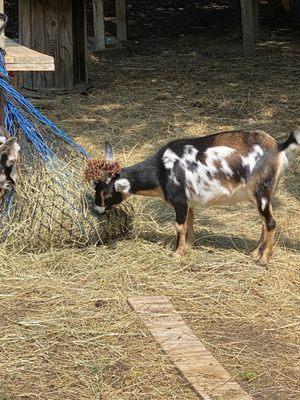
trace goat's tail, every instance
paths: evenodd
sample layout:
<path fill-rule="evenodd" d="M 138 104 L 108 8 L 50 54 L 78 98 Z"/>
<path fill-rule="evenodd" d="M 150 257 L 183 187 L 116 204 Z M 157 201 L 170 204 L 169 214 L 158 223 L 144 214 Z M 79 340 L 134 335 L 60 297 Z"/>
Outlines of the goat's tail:
<path fill-rule="evenodd" d="M 298 148 L 300 151 L 300 128 L 299 128 L 294 131 L 290 133 L 286 141 L 282 143 L 279 144 L 279 150 L 282 151 L 287 151 Z"/>

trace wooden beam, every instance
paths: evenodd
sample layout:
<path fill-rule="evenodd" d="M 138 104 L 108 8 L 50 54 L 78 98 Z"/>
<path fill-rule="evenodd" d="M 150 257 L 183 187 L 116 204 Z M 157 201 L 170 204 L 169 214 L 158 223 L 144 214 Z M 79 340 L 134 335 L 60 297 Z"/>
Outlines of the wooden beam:
<path fill-rule="evenodd" d="M 251 400 L 250 396 L 230 377 L 228 373 L 206 348 L 194 334 L 174 308 L 172 304 L 167 297 L 161 296 L 155 296 L 151 297 L 137 297 L 127 300 L 131 306 L 140 316 L 142 320 L 165 352 L 172 360 L 180 372 L 200 398 L 204 400 L 223 400 L 227 399 L 234 400 Z"/>
<path fill-rule="evenodd" d="M 0 35 L 0 48 L 5 48 L 5 38 L 4 40 L 5 35 L 4 30 Z M 4 0 L 0 0 L 0 13 L 4 13 Z"/>
<path fill-rule="evenodd" d="M 128 37 L 127 36 L 127 0 L 116 0 L 116 14 L 117 34 L 117 39 L 121 42 L 127 42 Z"/>
<path fill-rule="evenodd" d="M 54 58 L 51 56 L 33 50 L 21 45 L 6 37 L 5 42 L 6 56 L 5 54 L 6 69 L 9 71 L 54 71 Z"/>
<path fill-rule="evenodd" d="M 0 125 L 4 127 L 5 125 L 5 106 L 6 104 L 4 96 L 1 93 L 0 95 Z M 1 47 L 4 51 L 5 49 L 5 35 L 4 30 L 0 35 L 0 49 Z M 4 13 L 4 0 L 0 0 L 0 12 L 3 13 Z M 5 137 L 8 138 L 6 132 L 5 133 Z"/>
<path fill-rule="evenodd" d="M 103 1 L 105 0 L 93 0 L 94 25 L 95 46 L 96 50 L 98 50 L 105 49 L 106 45 L 105 44 L 105 33 L 104 12 L 104 8 Z"/>
<path fill-rule="evenodd" d="M 255 47 L 254 32 L 253 13 L 252 0 L 241 0 L 242 27 L 243 34 L 243 38 L 244 56 L 247 58 L 253 58 L 255 54 Z"/>
<path fill-rule="evenodd" d="M 259 39 L 259 0 L 252 0 L 253 16 L 254 31 L 254 35 L 255 41 L 258 41 Z"/>

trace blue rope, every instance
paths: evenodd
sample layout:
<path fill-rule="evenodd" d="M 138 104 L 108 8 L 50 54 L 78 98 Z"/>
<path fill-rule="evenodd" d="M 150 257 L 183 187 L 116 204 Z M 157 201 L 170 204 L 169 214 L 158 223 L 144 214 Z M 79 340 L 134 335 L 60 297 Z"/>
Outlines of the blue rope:
<path fill-rule="evenodd" d="M 82 147 L 80 146 L 64 132 L 57 127 L 53 122 L 46 117 L 37 109 L 23 96 L 14 88 L 11 84 L 0 77 L 0 87 L 7 101 L 10 101 L 13 105 L 14 108 L 21 108 L 29 114 L 39 120 L 43 124 L 50 128 L 55 134 L 66 142 L 82 154 L 87 157 L 89 157 L 89 153 Z M 23 131 L 23 126 L 21 123 L 20 127 Z"/>
<path fill-rule="evenodd" d="M 30 120 L 23 115 L 10 101 L 7 101 L 6 110 L 7 108 L 7 114 L 13 123 L 17 122 L 19 126 L 28 139 L 34 146 L 42 158 L 46 161 L 50 158 L 55 156 L 54 152 L 50 149 L 44 140 L 41 136 L 37 131 L 35 127 Z"/>
<path fill-rule="evenodd" d="M 5 78 L 10 79 L 9 75 L 5 68 L 5 61 L 4 56 L 5 58 L 5 53 L 1 48 L 0 50 L 0 75 L 4 76 Z"/>

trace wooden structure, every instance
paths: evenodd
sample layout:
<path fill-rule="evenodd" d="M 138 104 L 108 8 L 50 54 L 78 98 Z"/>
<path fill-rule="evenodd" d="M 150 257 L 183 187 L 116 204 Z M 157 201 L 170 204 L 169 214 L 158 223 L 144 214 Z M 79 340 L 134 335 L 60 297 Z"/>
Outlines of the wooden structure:
<path fill-rule="evenodd" d="M 255 42 L 259 36 L 259 15 L 258 10 L 259 0 L 239 0 L 241 4 L 242 23 L 244 54 L 246 58 L 250 58 L 254 56 Z M 95 47 L 96 52 L 103 51 L 109 48 L 109 46 L 106 41 L 105 34 L 104 9 L 104 0 L 93 0 L 94 19 Z M 127 0 L 116 0 L 116 13 L 117 35 L 117 39 L 119 42 L 119 47 L 127 41 Z"/>
<path fill-rule="evenodd" d="M 241 4 L 242 25 L 243 37 L 243 41 L 244 55 L 246 58 L 250 58 L 254 57 L 255 53 L 255 42 L 259 37 L 259 0 L 240 0 Z"/>
<path fill-rule="evenodd" d="M 117 40 L 117 46 L 110 46 L 107 42 L 105 36 L 104 8 L 104 0 L 93 0 L 94 22 L 95 46 L 95 51 L 103 51 L 110 48 L 115 47 L 119 48 L 127 42 L 127 0 L 115 0 L 116 4 L 116 12 Z"/>
<path fill-rule="evenodd" d="M 5 38 L 5 47 L 6 53 L 5 57 L 6 69 L 9 71 L 55 71 L 54 62 L 54 58 L 48 55 L 43 54 L 33 50 L 25 47 L 6 37 Z"/>
<path fill-rule="evenodd" d="M 86 62 L 86 19 L 85 0 L 19 0 L 19 39 L 21 44 L 48 55 L 54 57 L 55 63 L 55 73 L 43 72 L 23 74 L 23 86 L 29 89 L 59 89 L 68 90 L 73 88 L 77 84 L 86 83 L 87 79 Z"/>
<path fill-rule="evenodd" d="M 241 9 L 244 57 L 251 58 L 255 56 L 255 43 L 259 38 L 259 0 L 236 0 L 236 4 L 240 3 Z M 104 0 L 93 0 L 94 18 L 94 26 L 96 49 L 96 54 L 101 53 L 101 51 L 108 50 L 110 47 L 105 37 L 104 8 Z M 125 44 L 127 40 L 127 0 L 116 0 L 116 14 L 117 34 L 117 38 L 119 46 L 114 47 L 120 48 L 122 44 Z M 283 7 L 288 11 L 291 7 L 291 0 L 281 0 Z M 293 0 L 292 4 L 297 1 L 299 0 Z"/>
<path fill-rule="evenodd" d="M 165 352 L 174 363 L 179 371 L 187 381 L 200 398 L 204 400 L 251 400 L 251 397 L 230 377 L 228 373 L 199 340 L 176 311 L 167 297 L 154 296 L 156 297 L 139 297 L 129 299 L 129 303 L 134 310 L 139 314 L 142 320 Z"/>

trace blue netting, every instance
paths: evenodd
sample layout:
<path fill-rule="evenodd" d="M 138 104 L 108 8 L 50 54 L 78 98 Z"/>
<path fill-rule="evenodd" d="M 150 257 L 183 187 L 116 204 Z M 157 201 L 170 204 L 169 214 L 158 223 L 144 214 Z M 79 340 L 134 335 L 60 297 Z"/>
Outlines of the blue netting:
<path fill-rule="evenodd" d="M 53 245 L 57 243 L 71 245 L 95 244 L 128 230 L 130 216 L 126 211 L 126 205 L 114 210 L 115 218 L 107 218 L 101 221 L 92 211 L 94 203 L 94 193 L 90 186 L 85 183 L 83 178 L 85 165 L 85 160 L 89 153 L 46 117 L 12 86 L 10 79 L 5 69 L 3 55 L 0 50 L 0 90 L 6 102 L 5 111 L 5 126 L 10 135 L 16 136 L 21 147 L 21 166 L 16 190 L 0 198 L 0 232 L 3 241 L 12 237 L 15 244 L 18 239 L 21 246 L 39 248 L 45 244 Z"/>

